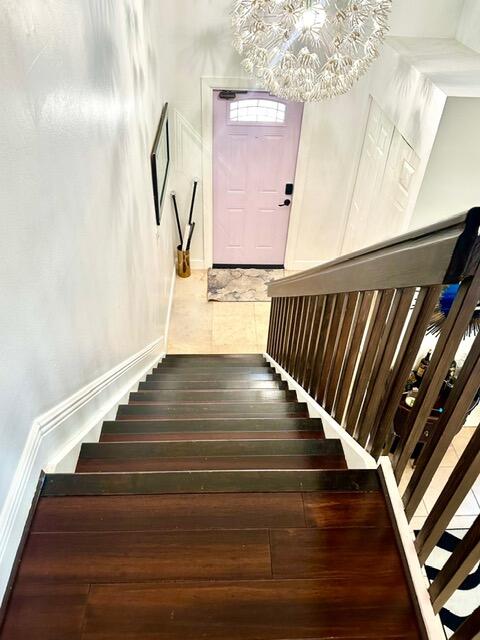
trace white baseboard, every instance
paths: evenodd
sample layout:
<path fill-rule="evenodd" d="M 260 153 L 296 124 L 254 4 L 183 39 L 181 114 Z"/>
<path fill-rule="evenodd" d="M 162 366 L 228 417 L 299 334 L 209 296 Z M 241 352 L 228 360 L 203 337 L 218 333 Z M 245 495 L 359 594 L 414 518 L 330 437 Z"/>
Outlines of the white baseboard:
<path fill-rule="evenodd" d="M 0 514 L 0 601 L 4 593 L 41 471 L 57 471 L 70 472 L 74 470 L 81 442 L 98 440 L 102 422 L 115 416 L 117 407 L 153 367 L 165 355 L 175 282 L 175 268 L 173 272 L 166 319 L 165 335 L 155 340 L 36 419 L 33 424 L 11 484 L 9 492 Z"/>
<path fill-rule="evenodd" d="M 194 270 L 204 270 L 206 269 L 204 260 L 200 258 L 191 258 L 190 261 L 191 269 Z"/>
<path fill-rule="evenodd" d="M 299 401 L 306 403 L 311 417 L 320 417 L 322 420 L 326 436 L 330 438 L 339 438 L 342 442 L 348 467 L 356 469 L 370 469 L 377 468 L 377 464 L 374 458 L 363 449 L 321 406 L 271 357 L 265 353 L 264 356 L 281 376 L 283 380 L 287 382 L 290 390 L 296 390 Z"/>
<path fill-rule="evenodd" d="M 318 266 L 323 261 L 319 260 L 295 260 L 291 261 L 287 261 L 285 264 L 285 269 L 288 271 L 302 271 L 310 269 Z"/>
<path fill-rule="evenodd" d="M 381 456 L 380 461 L 380 466 L 383 472 L 383 476 L 397 526 L 415 593 L 422 617 L 430 640 L 438 640 L 445 637 L 442 625 L 439 616 L 434 613 L 428 591 L 428 579 L 423 575 L 414 543 L 414 534 L 409 525 L 406 517 L 401 497 L 399 492 L 390 460 L 388 456 Z"/>

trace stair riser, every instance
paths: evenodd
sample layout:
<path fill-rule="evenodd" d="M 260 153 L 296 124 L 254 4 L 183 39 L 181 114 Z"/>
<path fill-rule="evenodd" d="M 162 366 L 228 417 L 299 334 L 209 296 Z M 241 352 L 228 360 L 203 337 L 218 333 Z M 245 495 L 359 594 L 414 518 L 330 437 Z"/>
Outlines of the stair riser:
<path fill-rule="evenodd" d="M 171 472 L 138 474 L 134 473 L 92 474 L 47 474 L 42 491 L 42 496 L 85 495 L 164 494 L 173 493 L 255 492 L 365 491 L 380 490 L 380 485 L 377 470 L 345 470 L 299 471 L 265 471 Z"/>
<path fill-rule="evenodd" d="M 303 417 L 308 417 L 308 411 L 305 405 L 300 403 L 283 403 L 267 402 L 265 403 L 251 404 L 207 403 L 190 405 L 186 404 L 180 405 L 162 405 L 140 404 L 122 405 L 118 408 L 117 419 L 121 420 L 125 417 L 129 419 L 141 419 L 147 417 L 160 419 L 191 418 L 203 419 L 208 418 L 225 418 L 237 416 L 242 417 L 246 416 L 251 417 L 292 417 L 296 416 Z"/>
<path fill-rule="evenodd" d="M 194 458 L 144 458 L 123 460 L 105 459 L 79 459 L 76 472 L 147 472 L 170 471 L 194 471 L 241 470 L 274 470 L 283 469 L 287 470 L 304 469 L 345 469 L 346 465 L 342 456 L 316 456 L 312 455 L 304 456 L 247 456 L 243 458 L 234 457 Z"/>
<path fill-rule="evenodd" d="M 184 391 L 187 387 L 190 391 L 227 390 L 256 390 L 265 389 L 288 390 L 288 386 L 286 382 L 274 381 L 275 380 L 255 381 L 242 380 L 232 381 L 219 380 L 217 381 L 149 381 L 139 383 L 139 391 L 147 390 L 152 391 L 177 390 Z"/>
<path fill-rule="evenodd" d="M 243 366 L 245 365 L 229 366 L 211 365 L 210 367 L 200 366 L 195 367 L 176 365 L 163 364 L 158 367 L 152 369 L 152 373 L 160 374 L 161 373 L 174 373 L 183 375 L 190 373 L 212 373 L 221 376 L 226 376 L 230 377 L 231 374 L 274 373 L 276 372 L 267 364 L 264 366 Z"/>
<path fill-rule="evenodd" d="M 93 458 L 149 458 L 173 457 L 252 456 L 301 455 L 341 455 L 343 451 L 340 441 L 336 439 L 306 441 L 285 441 L 279 440 L 271 442 L 266 440 L 258 442 L 253 441 L 237 442 L 224 441 L 212 442 L 203 442 L 201 433 L 199 436 L 191 442 L 172 443 L 168 444 L 142 443 L 126 445 L 104 445 L 96 443 L 83 443 L 80 455 L 82 459 Z"/>
<path fill-rule="evenodd" d="M 249 363 L 241 362 L 211 361 L 207 362 L 202 360 L 194 361 L 175 361 L 165 360 L 155 368 L 159 370 L 170 369 L 178 369 L 182 370 L 195 369 L 219 369 L 230 370 L 243 369 L 247 370 L 256 369 L 262 370 L 271 368 L 271 365 L 265 361 L 258 361 Z"/>
<path fill-rule="evenodd" d="M 179 391 L 175 390 L 167 391 L 142 390 L 137 392 L 132 392 L 129 397 L 129 403 L 178 403 L 180 402 L 189 404 L 211 402 L 217 403 L 260 402 L 279 402 L 284 401 L 295 402 L 297 398 L 295 391 L 271 390 L 236 390 L 202 391 L 190 390 Z"/>
<path fill-rule="evenodd" d="M 222 372 L 210 370 L 206 372 L 191 371 L 183 373 L 176 372 L 153 370 L 153 373 L 146 375 L 146 381 L 180 381 L 186 384 L 190 381 L 219 381 L 223 380 L 234 381 L 240 380 L 245 381 L 260 381 L 265 380 L 270 381 L 274 380 L 281 381 L 281 377 L 279 374 L 267 372 L 265 373 L 244 373 L 240 371 L 235 371 L 229 374 L 222 375 Z"/>
<path fill-rule="evenodd" d="M 254 439 L 259 440 L 286 439 L 298 440 L 307 439 L 323 439 L 325 435 L 320 431 L 308 431 L 254 432 L 246 432 L 236 431 L 234 432 L 210 432 L 201 434 L 202 439 L 214 441 L 224 439 L 228 439 L 232 441 L 239 440 L 250 440 Z M 105 443 L 130 442 L 136 442 L 140 441 L 155 442 L 188 441 L 193 440 L 200 436 L 199 432 L 187 432 L 180 433 L 176 432 L 126 433 L 110 433 L 102 434 L 100 438 L 100 442 Z"/>
<path fill-rule="evenodd" d="M 176 432 L 180 433 L 191 432 L 205 434 L 212 432 L 226 432 L 230 433 L 241 432 L 265 432 L 269 431 L 280 434 L 285 431 L 304 431 L 317 432 L 323 435 L 323 428 L 321 418 L 284 418 L 280 417 L 248 418 L 233 418 L 227 419 L 204 420 L 200 419 L 171 421 L 165 420 L 159 421 L 152 419 L 130 421 L 126 419 L 119 421 L 105 421 L 102 428 L 102 434 L 121 432 L 144 433 Z"/>

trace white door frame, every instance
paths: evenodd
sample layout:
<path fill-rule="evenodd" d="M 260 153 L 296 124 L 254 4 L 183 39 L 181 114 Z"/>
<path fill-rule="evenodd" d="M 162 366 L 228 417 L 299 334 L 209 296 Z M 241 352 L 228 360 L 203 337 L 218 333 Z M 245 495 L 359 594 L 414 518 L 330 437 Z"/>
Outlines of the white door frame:
<path fill-rule="evenodd" d="M 206 269 L 212 267 L 213 261 L 213 90 L 266 91 L 260 82 L 246 77 L 201 77 L 202 130 L 202 170 L 203 202 L 204 244 L 204 263 Z M 285 258 L 285 269 L 294 269 L 296 244 L 300 223 L 306 176 L 306 171 L 310 148 L 310 142 L 312 138 L 313 122 L 306 104 L 305 103 L 301 128 L 294 185 L 294 195 L 289 220 Z"/>

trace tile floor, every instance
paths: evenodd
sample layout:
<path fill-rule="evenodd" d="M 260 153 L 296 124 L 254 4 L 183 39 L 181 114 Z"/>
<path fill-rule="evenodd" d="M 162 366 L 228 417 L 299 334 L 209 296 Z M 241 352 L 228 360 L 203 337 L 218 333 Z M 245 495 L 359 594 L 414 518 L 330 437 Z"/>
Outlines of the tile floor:
<path fill-rule="evenodd" d="M 263 353 L 266 348 L 270 307 L 270 302 L 207 302 L 207 271 L 192 271 L 191 277 L 186 279 L 177 278 L 171 317 L 168 344 L 168 353 Z"/>
<path fill-rule="evenodd" d="M 266 348 L 270 307 L 270 302 L 207 302 L 207 271 L 192 271 L 191 277 L 187 279 L 177 278 L 173 303 L 168 344 L 168 353 L 263 353 Z M 465 426 L 455 438 L 410 524 L 415 529 L 421 528 L 429 512 L 473 433 L 474 428 Z M 468 494 L 451 523 L 449 528 L 469 528 L 480 511 L 480 478 Z M 409 466 L 402 480 L 400 490 L 404 487 L 413 473 L 413 468 Z"/>
<path fill-rule="evenodd" d="M 416 530 L 422 528 L 427 516 L 444 487 L 452 471 L 466 447 L 476 427 L 464 427 L 455 437 L 429 487 L 411 522 L 412 528 Z M 467 495 L 450 524 L 448 528 L 469 528 L 480 513 L 480 477 Z M 409 465 L 400 484 L 400 492 L 405 487 L 413 472 L 413 468 Z"/>

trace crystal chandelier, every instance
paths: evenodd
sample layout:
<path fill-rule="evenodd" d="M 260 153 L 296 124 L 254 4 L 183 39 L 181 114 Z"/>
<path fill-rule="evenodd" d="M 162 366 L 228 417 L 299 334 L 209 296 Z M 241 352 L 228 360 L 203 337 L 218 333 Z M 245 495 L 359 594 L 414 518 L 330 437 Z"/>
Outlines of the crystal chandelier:
<path fill-rule="evenodd" d="M 232 17 L 235 49 L 243 56 L 242 65 L 249 74 L 256 74 L 271 93 L 290 100 L 307 102 L 316 101 L 346 93 L 365 72 L 371 63 L 378 55 L 378 48 L 385 38 L 392 0 L 235 0 Z"/>

